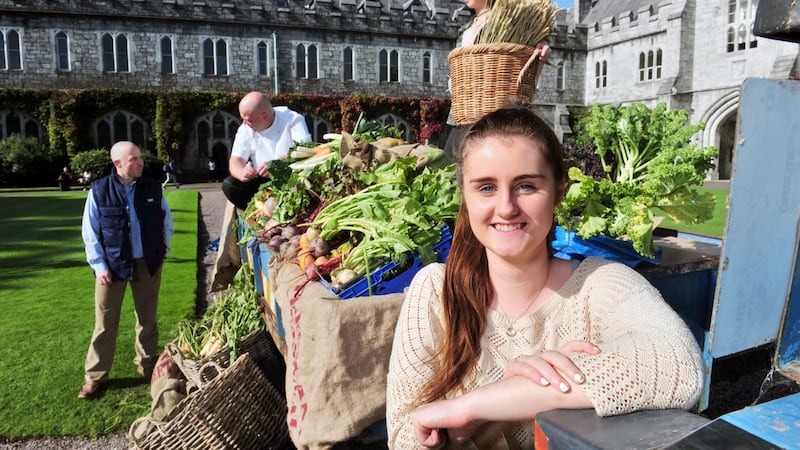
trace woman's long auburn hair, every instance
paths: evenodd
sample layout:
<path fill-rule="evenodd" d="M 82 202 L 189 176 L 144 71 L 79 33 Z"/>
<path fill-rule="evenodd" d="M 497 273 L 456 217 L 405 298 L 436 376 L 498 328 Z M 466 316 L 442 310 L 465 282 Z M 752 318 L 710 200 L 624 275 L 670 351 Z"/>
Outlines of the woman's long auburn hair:
<path fill-rule="evenodd" d="M 446 264 L 442 296 L 444 334 L 442 342 L 434 356 L 434 373 L 418 394 L 418 404 L 424 404 L 444 398 L 446 394 L 464 385 L 476 365 L 480 351 L 480 340 L 486 328 L 487 312 L 494 291 L 490 281 L 485 247 L 476 238 L 469 222 L 467 207 L 462 200 L 455 225 L 451 247 Z M 515 106 L 498 110 L 488 114 L 473 124 L 455 150 L 454 159 L 457 166 L 458 185 L 464 190 L 463 167 L 466 154 L 473 145 L 487 138 L 497 136 L 509 137 L 514 136 L 530 138 L 539 144 L 546 162 L 552 170 L 555 183 L 563 186 L 566 172 L 561 144 L 551 127 L 531 109 L 525 106 Z M 498 158 L 502 158 L 502 150 L 498 149 Z"/>

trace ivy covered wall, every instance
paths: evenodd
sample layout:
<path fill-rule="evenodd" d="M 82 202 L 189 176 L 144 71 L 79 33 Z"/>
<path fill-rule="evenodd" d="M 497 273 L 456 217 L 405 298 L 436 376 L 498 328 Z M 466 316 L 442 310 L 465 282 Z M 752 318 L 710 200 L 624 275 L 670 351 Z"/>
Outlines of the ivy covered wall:
<path fill-rule="evenodd" d="M 140 118 L 146 124 L 144 148 L 165 161 L 171 157 L 180 159 L 194 150 L 192 137 L 198 117 L 220 110 L 238 118 L 238 102 L 247 92 L 125 90 L 111 89 L 51 90 L 7 88 L 0 90 L 0 112 L 11 111 L 34 118 L 45 131 L 40 139 L 67 158 L 80 152 L 103 147 L 97 145 L 97 119 L 121 111 Z M 429 140 L 434 145 L 443 145 L 442 131 L 448 112 L 449 100 L 437 99 L 402 98 L 368 95 L 338 96 L 286 94 L 271 97 L 273 105 L 284 105 L 303 114 L 308 118 L 314 117 L 330 124 L 335 132 L 351 130 L 362 111 L 367 118 L 373 119 L 391 113 L 408 123 L 417 142 Z M 206 168 L 196 163 L 197 167 L 185 167 L 190 171 L 195 170 L 202 171 Z M 2 130 L 9 130 L 5 123 Z"/>

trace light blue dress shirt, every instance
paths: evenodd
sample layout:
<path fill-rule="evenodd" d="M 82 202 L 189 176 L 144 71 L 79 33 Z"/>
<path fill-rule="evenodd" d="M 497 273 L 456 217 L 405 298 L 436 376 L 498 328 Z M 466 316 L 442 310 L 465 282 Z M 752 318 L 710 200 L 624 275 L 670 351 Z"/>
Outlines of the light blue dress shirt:
<path fill-rule="evenodd" d="M 88 195 L 83 214 L 82 229 L 82 236 L 85 243 L 87 261 L 96 274 L 104 272 L 109 270 L 99 238 L 100 234 L 98 219 L 98 210 L 91 188 Z M 132 258 L 143 258 L 143 251 L 140 224 L 134 206 L 134 194 L 135 182 L 129 185 L 125 184 L 128 208 L 127 208 L 130 218 L 132 254 Z M 164 239 L 167 254 L 169 254 L 171 237 L 174 232 L 173 222 L 170 209 L 162 195 L 161 207 L 165 214 L 164 221 Z"/>

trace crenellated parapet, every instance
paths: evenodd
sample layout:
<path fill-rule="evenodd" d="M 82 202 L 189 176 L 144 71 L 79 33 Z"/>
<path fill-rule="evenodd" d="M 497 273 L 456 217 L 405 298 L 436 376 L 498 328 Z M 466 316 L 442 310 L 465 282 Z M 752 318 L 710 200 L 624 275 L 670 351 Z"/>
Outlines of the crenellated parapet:
<path fill-rule="evenodd" d="M 392 0 L 212 0 L 0 0 L 0 11 L 18 14 L 50 14 L 69 15 L 85 17 L 112 16 L 117 18 L 144 19 L 159 21 L 226 23 L 284 28 L 341 31 L 384 34 L 413 35 L 426 38 L 455 40 L 458 28 L 469 19 L 470 15 L 461 2 L 452 2 L 448 0 L 409 0 L 404 2 Z"/>

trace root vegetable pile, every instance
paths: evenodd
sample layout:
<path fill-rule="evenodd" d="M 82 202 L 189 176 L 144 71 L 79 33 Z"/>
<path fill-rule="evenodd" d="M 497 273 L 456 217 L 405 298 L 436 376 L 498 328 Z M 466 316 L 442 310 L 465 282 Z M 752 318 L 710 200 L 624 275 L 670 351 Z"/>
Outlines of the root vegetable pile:
<path fill-rule="evenodd" d="M 283 261 L 296 261 L 310 281 L 323 277 L 335 288 L 340 288 L 389 261 L 402 262 L 415 251 L 426 264 L 437 258 L 430 248 L 441 239 L 441 224 L 455 219 L 460 199 L 455 182 L 455 166 L 441 164 L 445 154 L 438 148 L 404 142 L 398 130 L 365 120 L 362 114 L 352 134 L 346 133 L 325 136 L 332 140 L 324 147 L 338 151 L 312 165 L 296 166 L 285 181 L 270 180 L 261 187 L 248 208 L 248 218 L 258 239 L 267 245 L 273 258 Z M 296 156 L 308 154 L 307 148 L 321 147 L 307 145 L 290 153 Z"/>

